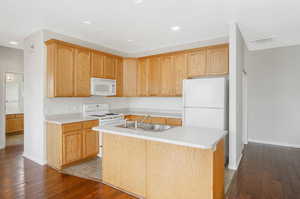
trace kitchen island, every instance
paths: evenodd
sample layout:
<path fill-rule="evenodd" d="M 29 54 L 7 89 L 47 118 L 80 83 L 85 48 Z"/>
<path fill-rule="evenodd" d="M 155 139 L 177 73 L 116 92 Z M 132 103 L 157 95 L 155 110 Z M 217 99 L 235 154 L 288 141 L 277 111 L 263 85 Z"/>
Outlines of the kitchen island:
<path fill-rule="evenodd" d="M 103 182 L 125 191 L 144 198 L 151 199 L 224 199 L 224 137 L 228 132 L 215 129 L 192 127 L 177 127 L 169 129 L 165 131 L 157 132 L 148 131 L 137 129 L 104 126 L 92 128 L 103 133 L 103 163 L 102 168 L 103 178 Z"/>

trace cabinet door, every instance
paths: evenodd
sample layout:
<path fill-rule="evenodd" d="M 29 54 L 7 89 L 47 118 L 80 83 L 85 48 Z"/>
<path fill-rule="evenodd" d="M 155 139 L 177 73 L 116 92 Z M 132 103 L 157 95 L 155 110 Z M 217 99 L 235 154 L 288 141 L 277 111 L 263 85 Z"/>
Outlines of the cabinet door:
<path fill-rule="evenodd" d="M 151 123 L 154 124 L 166 124 L 166 118 L 160 117 L 151 117 Z"/>
<path fill-rule="evenodd" d="M 6 119 L 6 133 L 15 132 L 17 131 L 17 120 L 19 119 L 14 118 L 12 119 Z"/>
<path fill-rule="evenodd" d="M 178 118 L 167 118 L 166 121 L 167 126 L 168 125 L 175 126 L 182 126 L 182 119 Z"/>
<path fill-rule="evenodd" d="M 116 81 L 116 96 L 121 97 L 123 94 L 123 60 L 121 58 L 117 58 L 119 59 L 116 59 L 116 66 L 115 70 L 116 69 L 115 73 Z"/>
<path fill-rule="evenodd" d="M 124 59 L 123 76 L 123 95 L 127 97 L 135 97 L 137 94 L 137 60 L 135 59 Z"/>
<path fill-rule="evenodd" d="M 16 125 L 17 131 L 23 131 L 24 129 L 24 119 L 22 118 L 17 118 L 16 121 Z"/>
<path fill-rule="evenodd" d="M 99 151 L 99 135 L 98 131 L 94 131 L 90 129 L 85 129 L 83 132 L 84 137 L 83 138 L 83 149 L 84 157 L 88 157 L 90 156 L 97 155 Z"/>
<path fill-rule="evenodd" d="M 229 61 L 228 56 L 228 45 L 223 45 L 219 46 L 207 47 L 207 74 L 210 75 L 219 75 L 228 74 Z"/>
<path fill-rule="evenodd" d="M 54 74 L 55 80 L 55 97 L 73 97 L 74 95 L 74 48 L 66 45 L 60 44 L 59 44 L 57 48 L 57 63 L 55 67 L 55 76 Z"/>
<path fill-rule="evenodd" d="M 172 78 L 176 79 L 175 80 L 173 88 L 175 85 L 175 96 L 182 96 L 182 89 L 183 79 L 187 78 L 186 77 L 186 73 L 187 67 L 186 69 L 187 63 L 187 55 L 185 54 L 178 54 L 174 55 L 174 75 Z"/>
<path fill-rule="evenodd" d="M 91 54 L 91 76 L 97 78 L 102 78 L 106 77 L 104 75 L 104 55 L 98 52 L 93 51 Z"/>
<path fill-rule="evenodd" d="M 75 82 L 74 96 L 77 97 L 85 97 L 90 96 L 90 51 L 86 49 L 82 49 L 78 48 L 75 52 L 75 79 L 74 84 Z"/>
<path fill-rule="evenodd" d="M 206 75 L 206 48 L 204 48 L 197 51 L 192 52 L 188 54 L 188 77 L 193 77 L 202 76 Z"/>
<path fill-rule="evenodd" d="M 161 94 L 161 72 L 160 57 L 152 57 L 154 58 L 150 58 L 149 62 L 150 68 L 150 96 L 160 96 Z"/>
<path fill-rule="evenodd" d="M 64 165 L 67 164 L 77 161 L 81 159 L 83 155 L 82 154 L 82 148 L 83 150 L 82 143 L 82 131 L 72 131 L 63 134 L 63 163 Z"/>
<path fill-rule="evenodd" d="M 110 79 L 115 79 L 115 58 L 111 56 L 106 55 L 104 58 L 104 74 L 105 78 Z"/>
<path fill-rule="evenodd" d="M 149 59 L 145 58 L 138 60 L 137 77 L 137 96 L 148 96 L 149 94 Z"/>
<path fill-rule="evenodd" d="M 173 57 L 171 56 L 164 56 L 162 57 L 161 58 L 161 95 L 164 96 L 170 96 L 175 95 L 175 76 Z"/>

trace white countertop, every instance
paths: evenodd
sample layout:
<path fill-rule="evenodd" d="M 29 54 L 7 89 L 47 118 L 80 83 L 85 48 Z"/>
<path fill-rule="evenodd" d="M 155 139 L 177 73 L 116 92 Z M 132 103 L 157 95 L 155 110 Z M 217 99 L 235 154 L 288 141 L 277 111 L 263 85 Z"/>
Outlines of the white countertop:
<path fill-rule="evenodd" d="M 98 118 L 86 116 L 82 115 L 84 114 L 79 113 L 76 113 L 72 114 L 68 114 L 52 115 L 46 116 L 45 121 L 48 122 L 58 124 L 70 123 L 77 122 L 88 121 L 98 119 Z"/>
<path fill-rule="evenodd" d="M 215 129 L 196 127 L 175 127 L 165 131 L 161 132 L 154 132 L 141 130 L 137 130 L 117 127 L 104 126 L 102 127 L 96 127 L 92 130 L 102 131 L 101 132 L 119 135 L 137 138 L 148 140 L 161 142 L 191 147 L 205 149 L 211 149 L 215 150 L 216 144 L 228 133 L 226 131 Z"/>

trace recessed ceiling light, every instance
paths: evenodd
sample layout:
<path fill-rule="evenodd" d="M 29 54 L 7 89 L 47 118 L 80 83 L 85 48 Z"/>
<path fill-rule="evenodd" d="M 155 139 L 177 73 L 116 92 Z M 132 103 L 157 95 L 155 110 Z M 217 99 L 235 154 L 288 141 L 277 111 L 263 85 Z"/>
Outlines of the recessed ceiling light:
<path fill-rule="evenodd" d="M 133 40 L 129 39 L 130 40 L 126 40 L 129 42 L 133 42 Z"/>
<path fill-rule="evenodd" d="M 144 1 L 142 0 L 134 0 L 134 3 L 136 4 L 140 4 Z"/>
<path fill-rule="evenodd" d="M 170 28 L 172 29 L 170 30 L 174 31 L 178 31 L 182 28 L 179 26 L 174 26 Z"/>
<path fill-rule="evenodd" d="M 14 41 L 10 41 L 9 44 L 14 45 L 18 45 L 18 42 Z"/>
<path fill-rule="evenodd" d="M 91 21 L 87 20 L 82 22 L 85 24 L 86 24 L 90 25 L 91 23 Z"/>

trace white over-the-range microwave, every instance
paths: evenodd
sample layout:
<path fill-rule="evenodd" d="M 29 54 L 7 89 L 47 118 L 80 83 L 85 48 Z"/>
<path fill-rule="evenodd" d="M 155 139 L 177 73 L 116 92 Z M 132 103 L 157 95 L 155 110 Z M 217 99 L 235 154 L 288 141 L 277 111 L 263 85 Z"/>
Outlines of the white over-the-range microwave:
<path fill-rule="evenodd" d="M 108 96 L 112 96 L 116 95 L 116 80 L 111 79 L 97 78 L 91 78 L 91 95 Z"/>

